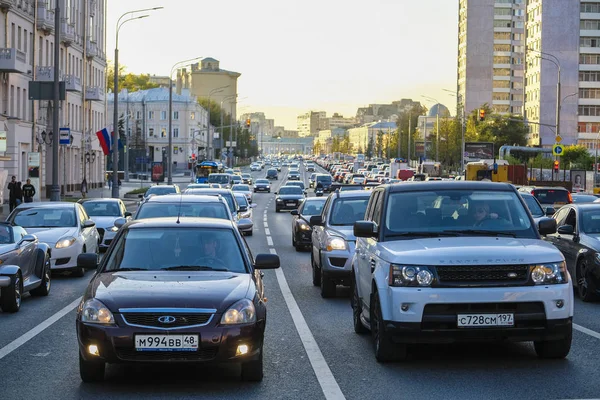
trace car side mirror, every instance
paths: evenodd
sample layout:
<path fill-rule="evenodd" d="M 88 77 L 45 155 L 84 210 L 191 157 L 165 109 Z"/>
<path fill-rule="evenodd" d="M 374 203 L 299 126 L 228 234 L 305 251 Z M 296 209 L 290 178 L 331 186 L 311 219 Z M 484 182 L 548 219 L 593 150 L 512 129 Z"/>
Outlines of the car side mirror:
<path fill-rule="evenodd" d="M 539 220 L 538 225 L 538 230 L 541 235 L 544 235 L 553 234 L 557 232 L 556 220 L 551 218 L 543 218 Z"/>
<path fill-rule="evenodd" d="M 254 265 L 255 269 L 275 269 L 280 268 L 280 259 L 278 255 L 272 254 L 257 254 Z"/>
<path fill-rule="evenodd" d="M 131 217 L 132 215 L 132 213 L 128 211 L 127 211 L 124 213 L 124 217 Z"/>
<path fill-rule="evenodd" d="M 545 209 L 545 215 L 550 217 L 551 216 L 555 214 L 556 210 L 554 209 L 555 208 L 550 206 Z"/>
<path fill-rule="evenodd" d="M 290 214 L 293 215 L 299 215 L 299 213 L 297 209 L 295 209 L 291 211 Z"/>
<path fill-rule="evenodd" d="M 95 226 L 97 224 L 93 221 L 88 219 L 89 220 L 84 221 L 82 227 L 85 228 L 90 228 Z"/>
<path fill-rule="evenodd" d="M 277 193 L 279 192 L 274 192 L 275 195 L 279 194 Z"/>
<path fill-rule="evenodd" d="M 126 218 L 117 218 L 114 222 L 114 226 L 119 229 L 124 225 L 127 223 L 127 222 Z"/>
<path fill-rule="evenodd" d="M 574 234 L 574 227 L 570 225 L 563 225 L 559 227 L 558 228 L 557 232 L 560 234 L 570 235 Z"/>
<path fill-rule="evenodd" d="M 307 194 L 307 191 L 305 190 L 304 189 L 303 193 L 306 197 Z"/>
<path fill-rule="evenodd" d="M 377 227 L 375 223 L 371 221 L 355 221 L 353 228 L 354 236 L 368 238 L 376 236 L 377 232 Z"/>
<path fill-rule="evenodd" d="M 16 248 L 18 248 L 25 243 L 34 242 L 38 239 L 37 238 L 35 235 L 31 234 L 27 234 L 23 236 L 16 245 Z"/>
<path fill-rule="evenodd" d="M 77 258 L 77 265 L 78 267 L 82 267 L 86 269 L 96 269 L 98 266 L 98 256 L 94 253 L 81 253 Z"/>
<path fill-rule="evenodd" d="M 253 227 L 253 224 L 251 220 L 247 218 L 242 219 L 238 220 L 237 225 L 240 232 L 250 229 Z"/>
<path fill-rule="evenodd" d="M 314 226 L 322 226 L 323 224 L 323 220 L 321 215 L 313 215 L 315 216 L 311 216 L 309 222 L 311 227 Z"/>

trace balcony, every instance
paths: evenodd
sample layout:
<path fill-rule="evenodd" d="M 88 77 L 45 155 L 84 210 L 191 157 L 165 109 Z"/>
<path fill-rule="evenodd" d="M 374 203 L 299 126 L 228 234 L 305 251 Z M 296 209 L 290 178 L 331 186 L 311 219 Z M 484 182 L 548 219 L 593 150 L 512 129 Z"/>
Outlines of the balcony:
<path fill-rule="evenodd" d="M 66 89 L 66 91 L 81 92 L 82 92 L 82 88 L 81 79 L 78 77 L 74 75 L 65 75 L 64 78 Z"/>
<path fill-rule="evenodd" d="M 37 18 L 37 24 L 39 29 L 48 34 L 53 32 L 54 28 L 54 24 L 55 14 L 54 10 L 46 9 L 47 5 L 42 2 L 38 3 Z"/>
<path fill-rule="evenodd" d="M 0 0 L 0 9 L 2 9 L 6 10 L 10 9 L 16 5 L 16 0 Z"/>
<path fill-rule="evenodd" d="M 92 40 L 88 39 L 86 45 L 86 54 L 87 58 L 99 57 L 99 53 L 98 46 L 95 40 Z"/>
<path fill-rule="evenodd" d="M 23 52 L 14 48 L 4 48 L 0 50 L 0 72 L 10 72 L 27 73 L 28 69 L 26 62 L 26 54 Z"/>
<path fill-rule="evenodd" d="M 68 22 L 65 21 L 61 22 L 61 42 L 65 44 L 65 46 L 70 46 L 71 44 L 75 39 L 75 28 L 74 24 L 66 23 Z"/>
<path fill-rule="evenodd" d="M 86 89 L 85 96 L 86 100 L 99 101 L 105 101 L 105 96 L 104 89 L 100 87 L 86 87 Z"/>
<path fill-rule="evenodd" d="M 54 67 L 52 66 L 39 66 L 37 67 L 36 68 L 36 81 L 53 82 L 54 80 Z M 62 80 L 62 71 L 59 71 L 59 80 Z"/>

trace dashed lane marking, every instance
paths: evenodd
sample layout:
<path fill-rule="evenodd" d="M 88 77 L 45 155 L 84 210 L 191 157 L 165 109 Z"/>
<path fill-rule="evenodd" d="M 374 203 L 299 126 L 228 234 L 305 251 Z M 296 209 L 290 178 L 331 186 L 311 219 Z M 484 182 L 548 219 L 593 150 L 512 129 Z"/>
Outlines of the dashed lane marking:
<path fill-rule="evenodd" d="M 266 235 L 270 235 L 270 231 L 266 226 L 265 228 L 265 233 Z"/>
<path fill-rule="evenodd" d="M 577 324 L 573 324 L 573 327 L 574 329 L 593 337 L 597 339 L 600 339 L 600 333 L 594 331 L 584 327 Z"/>
<path fill-rule="evenodd" d="M 269 246 L 273 246 L 273 241 L 271 237 L 272 236 L 267 236 L 267 242 Z"/>

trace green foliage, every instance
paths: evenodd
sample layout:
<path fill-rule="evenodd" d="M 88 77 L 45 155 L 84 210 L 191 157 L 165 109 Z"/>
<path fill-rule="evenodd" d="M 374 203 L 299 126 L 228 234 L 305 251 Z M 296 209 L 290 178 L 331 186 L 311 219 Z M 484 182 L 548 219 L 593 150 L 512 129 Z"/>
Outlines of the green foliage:
<path fill-rule="evenodd" d="M 561 169 L 565 167 L 569 169 L 580 169 L 591 170 L 593 167 L 594 159 L 585 146 L 577 145 L 573 145 L 569 146 L 565 146 L 563 154 L 560 158 L 561 164 Z"/>
<path fill-rule="evenodd" d="M 373 156 L 374 150 L 374 146 L 373 139 L 374 138 L 370 137 L 368 143 L 365 156 L 366 158 L 371 159 Z"/>
<path fill-rule="evenodd" d="M 479 107 L 486 110 L 486 117 L 484 121 L 479 121 L 479 113 L 477 109 L 472 111 L 468 118 L 466 133 L 466 141 L 493 142 L 496 150 L 505 145 L 510 145 L 523 146 L 527 144 L 526 136 L 528 129 L 524 124 L 522 116 L 516 115 L 503 116 L 503 115 L 493 114 L 487 103 Z"/>
<path fill-rule="evenodd" d="M 119 90 L 126 89 L 130 92 L 133 92 L 141 90 L 145 90 L 159 87 L 159 85 L 150 83 L 150 74 L 141 74 L 125 73 L 126 67 L 122 65 L 119 65 L 119 76 L 118 80 Z M 109 61 L 107 65 L 106 74 L 106 90 L 114 90 L 114 62 Z"/>
<path fill-rule="evenodd" d="M 382 156 L 383 150 L 383 133 L 380 129 L 377 133 L 376 140 L 376 153 L 379 158 L 383 157 Z"/>
<path fill-rule="evenodd" d="M 213 100 L 210 100 L 210 105 L 208 98 L 199 98 L 198 103 L 205 109 L 210 111 L 210 125 L 217 127 L 221 126 L 221 112 L 223 111 L 219 103 Z M 227 126 L 231 125 L 231 115 L 225 112 L 223 116 L 223 125 Z"/>
<path fill-rule="evenodd" d="M 125 194 L 132 195 L 141 194 L 145 194 L 149 187 L 146 187 L 142 188 L 138 188 L 128 192 Z"/>
<path fill-rule="evenodd" d="M 400 157 L 408 158 L 409 152 L 409 125 L 410 127 L 410 155 L 414 160 L 415 141 L 420 139 L 416 130 L 418 127 L 418 117 L 426 114 L 427 110 L 423 105 L 415 105 L 410 110 L 401 112 L 398 117 L 397 121 L 397 125 L 400 132 L 399 138 L 400 142 Z M 398 138 L 393 138 L 390 145 L 394 149 L 398 149 Z"/>

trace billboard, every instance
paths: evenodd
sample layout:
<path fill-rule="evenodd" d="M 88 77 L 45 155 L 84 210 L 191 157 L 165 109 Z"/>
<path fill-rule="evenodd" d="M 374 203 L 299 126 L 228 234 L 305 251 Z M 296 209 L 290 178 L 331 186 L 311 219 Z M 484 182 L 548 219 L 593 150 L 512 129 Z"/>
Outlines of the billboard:
<path fill-rule="evenodd" d="M 478 161 L 484 159 L 495 159 L 494 150 L 494 144 L 489 142 L 465 142 L 465 162 Z"/>
<path fill-rule="evenodd" d="M 584 170 L 571 170 L 570 173 L 570 177 L 572 184 L 572 192 L 584 192 L 586 189 L 586 171 Z"/>
<path fill-rule="evenodd" d="M 415 141 L 414 146 L 414 155 L 416 158 L 420 158 L 424 156 L 431 158 L 431 157 L 433 150 L 433 143 L 430 141 L 427 142 L 427 150 L 425 155 L 424 152 L 424 142 L 422 141 Z M 435 154 L 433 155 L 434 157 L 432 158 L 435 158 Z"/>
<path fill-rule="evenodd" d="M 162 162 L 153 162 L 152 165 L 152 181 L 155 182 L 164 182 L 164 177 L 165 179 L 164 172 L 164 167 Z"/>

